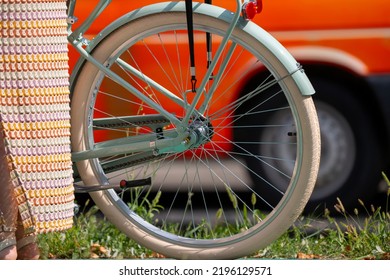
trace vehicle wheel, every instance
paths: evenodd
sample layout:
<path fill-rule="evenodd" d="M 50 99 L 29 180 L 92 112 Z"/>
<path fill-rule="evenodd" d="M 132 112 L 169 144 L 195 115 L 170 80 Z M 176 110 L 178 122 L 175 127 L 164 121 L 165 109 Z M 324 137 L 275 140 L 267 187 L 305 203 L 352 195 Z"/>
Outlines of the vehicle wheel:
<path fill-rule="evenodd" d="M 381 165 L 382 159 L 377 131 L 378 127 L 376 126 L 368 109 L 360 103 L 352 90 L 347 86 L 319 77 L 312 77 L 311 81 L 317 92 L 314 98 L 318 113 L 321 130 L 322 148 L 320 170 L 315 189 L 308 205 L 308 209 L 314 209 L 319 204 L 325 205 L 332 211 L 337 198 L 341 200 L 345 208 L 351 210 L 358 204 L 358 198 L 368 203 L 378 191 L 378 184 L 381 178 Z"/>
<path fill-rule="evenodd" d="M 316 91 L 314 98 L 321 130 L 321 144 L 322 150 L 320 168 L 315 187 L 306 208 L 306 212 L 312 212 L 317 209 L 321 211 L 326 207 L 331 211 L 335 211 L 334 206 L 337 202 L 337 197 L 341 200 L 345 208 L 350 210 L 357 205 L 359 199 L 368 201 L 377 193 L 377 186 L 380 179 L 381 163 L 380 148 L 374 126 L 369 113 L 358 101 L 350 89 L 342 85 L 323 78 L 310 76 L 311 81 Z M 248 158 L 247 163 L 252 169 L 264 174 L 265 180 L 280 187 L 286 180 L 284 173 L 291 172 L 293 166 L 287 161 L 280 161 L 279 158 L 295 158 L 295 152 L 287 141 L 285 146 L 262 145 L 258 147 L 260 154 L 268 154 L 271 160 L 258 166 L 253 159 Z M 258 129 L 254 136 L 254 130 L 250 132 L 253 138 L 259 137 L 261 143 L 284 142 L 285 136 L 289 132 L 286 125 L 278 127 L 267 127 Z M 266 122 L 290 125 L 292 121 L 291 116 L 280 110 L 280 112 L 270 112 Z M 276 198 L 275 192 L 266 192 L 268 202 Z M 250 119 L 241 119 L 242 122 L 252 123 Z M 274 166 L 274 169 L 269 169 L 269 165 Z M 257 185 L 258 190 L 261 186 Z"/>

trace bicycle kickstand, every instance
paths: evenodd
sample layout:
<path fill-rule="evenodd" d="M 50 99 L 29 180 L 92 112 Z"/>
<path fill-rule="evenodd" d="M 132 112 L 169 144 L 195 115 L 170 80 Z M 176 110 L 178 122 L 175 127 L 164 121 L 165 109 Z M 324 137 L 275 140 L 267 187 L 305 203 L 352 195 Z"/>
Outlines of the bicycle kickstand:
<path fill-rule="evenodd" d="M 149 177 L 150 178 L 135 180 L 121 180 L 118 185 L 114 184 L 100 185 L 92 185 L 88 186 L 86 185 L 74 184 L 74 187 L 75 193 L 86 193 L 100 191 L 112 189 L 116 191 L 123 191 L 130 188 L 145 186 L 150 186 L 151 184 L 151 178 Z"/>

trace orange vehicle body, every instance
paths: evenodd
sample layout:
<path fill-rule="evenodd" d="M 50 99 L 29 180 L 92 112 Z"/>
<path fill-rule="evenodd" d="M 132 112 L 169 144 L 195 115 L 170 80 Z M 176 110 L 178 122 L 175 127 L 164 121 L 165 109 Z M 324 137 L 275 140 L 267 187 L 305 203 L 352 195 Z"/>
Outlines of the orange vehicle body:
<path fill-rule="evenodd" d="M 297 0 L 293 1 L 283 0 L 263 0 L 263 11 L 252 20 L 270 33 L 287 48 L 292 55 L 302 64 L 307 73 L 310 80 L 313 76 L 345 88 L 350 94 L 343 100 L 357 104 L 354 108 L 356 114 L 363 112 L 362 116 L 367 122 L 365 128 L 376 127 L 367 140 L 358 135 L 359 123 L 354 123 L 353 116 L 345 116 L 352 129 L 357 148 L 356 155 L 350 159 L 356 161 L 348 178 L 340 184 L 344 186 L 341 193 L 345 195 L 352 190 L 345 189 L 345 185 L 355 186 L 361 183 L 360 191 L 361 195 L 373 194 L 380 179 L 380 172 L 390 167 L 390 150 L 388 145 L 390 138 L 390 0 L 373 0 L 368 2 L 360 0 Z M 89 38 L 93 38 L 107 25 L 124 14 L 146 5 L 161 2 L 157 0 L 145 0 L 141 1 L 127 0 L 114 0 L 91 27 L 86 35 Z M 78 0 L 75 15 L 82 21 L 88 16 L 98 0 Z M 213 0 L 213 4 L 230 10 L 235 11 L 236 0 Z M 75 50 L 70 49 L 70 68 L 74 68 L 78 55 Z M 330 104 L 343 115 L 343 108 L 337 108 L 336 104 Z M 371 154 L 367 151 L 374 146 L 377 152 Z M 370 191 L 364 189 L 366 184 L 373 184 Z M 225 137 L 231 137 L 231 131 L 225 131 Z M 373 167 L 368 172 L 365 168 L 368 164 Z M 227 98 L 222 100 L 220 106 L 224 106 L 223 102 L 229 102 Z M 233 90 L 239 91 L 239 87 Z"/>
<path fill-rule="evenodd" d="M 274 0 L 266 0 L 261 14 L 256 16 L 253 21 L 269 32 L 274 36 L 297 57 L 298 61 L 314 59 L 326 63 L 340 64 L 363 75 L 367 75 L 371 73 L 390 73 L 390 61 L 383 61 L 389 56 L 390 48 L 390 4 L 387 0 L 361 1 L 352 0 L 334 1 L 318 1 L 302 0 L 296 1 Z M 91 27 L 87 35 L 93 37 L 114 20 L 135 9 L 150 4 L 161 2 L 157 0 L 129 1 L 114 0 Z M 76 15 L 81 21 L 87 17 L 98 0 L 80 0 L 77 2 Z M 213 4 L 235 11 L 235 0 L 214 0 Z M 77 54 L 70 49 L 70 65 L 73 66 L 77 58 Z M 322 57 L 317 57 L 315 51 L 318 47 L 318 52 L 323 52 Z M 332 51 L 337 56 L 331 59 Z M 344 62 L 349 62 L 352 64 L 345 66 Z M 309 51 L 305 54 L 301 54 L 305 50 Z M 345 58 L 341 52 L 344 52 Z"/>

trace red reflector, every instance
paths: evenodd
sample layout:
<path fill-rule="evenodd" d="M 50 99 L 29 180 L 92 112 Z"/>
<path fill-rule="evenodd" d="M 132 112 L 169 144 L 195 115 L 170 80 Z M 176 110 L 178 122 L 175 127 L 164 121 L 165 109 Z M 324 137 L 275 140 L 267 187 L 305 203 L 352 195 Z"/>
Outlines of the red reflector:
<path fill-rule="evenodd" d="M 254 18 L 256 14 L 261 13 L 261 12 L 263 8 L 262 0 L 250 0 L 250 1 L 243 4 L 242 11 L 243 17 L 250 20 Z"/>

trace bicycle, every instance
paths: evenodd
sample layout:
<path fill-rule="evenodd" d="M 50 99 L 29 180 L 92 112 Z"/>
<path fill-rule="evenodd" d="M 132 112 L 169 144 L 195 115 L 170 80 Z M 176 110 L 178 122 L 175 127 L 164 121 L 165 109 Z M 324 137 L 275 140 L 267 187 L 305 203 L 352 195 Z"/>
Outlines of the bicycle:
<path fill-rule="evenodd" d="M 89 42 L 82 36 L 111 0 L 101 0 L 90 15 L 76 30 L 72 31 L 76 0 L 69 0 L 69 42 L 82 55 L 71 75 L 71 138 L 77 191 L 90 192 L 92 199 L 108 219 L 125 234 L 144 246 L 169 257 L 184 259 L 226 259 L 242 257 L 268 245 L 288 229 L 302 212 L 314 186 L 318 170 L 320 155 L 320 137 L 317 117 L 311 96 L 315 92 L 302 68 L 274 38 L 247 18 L 260 11 L 260 1 L 236 1 L 237 9 L 233 12 L 212 4 L 187 1 L 157 3 L 135 10 L 116 20 Z M 290 158 L 276 158 L 268 156 L 272 149 L 288 149 Z M 277 177 L 280 183 L 277 187 L 268 183 L 264 174 Z M 204 61 L 197 61 L 194 52 L 204 54 Z M 155 63 L 144 63 L 145 55 Z M 236 74 L 237 67 L 245 70 Z M 274 133 L 282 128 L 283 134 Z"/>

